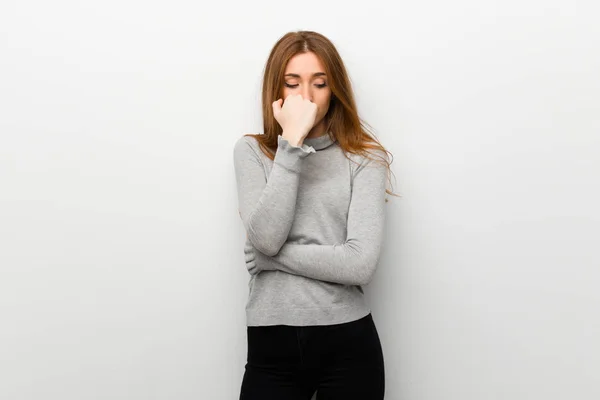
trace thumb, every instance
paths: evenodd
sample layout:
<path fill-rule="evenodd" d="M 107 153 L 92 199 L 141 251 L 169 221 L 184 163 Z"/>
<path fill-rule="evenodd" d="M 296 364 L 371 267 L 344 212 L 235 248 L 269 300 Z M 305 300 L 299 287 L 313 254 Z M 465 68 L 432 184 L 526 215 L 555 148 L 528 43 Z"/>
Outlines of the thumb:
<path fill-rule="evenodd" d="M 281 104 L 282 100 L 281 98 L 272 103 L 274 115 L 276 118 L 281 111 Z"/>

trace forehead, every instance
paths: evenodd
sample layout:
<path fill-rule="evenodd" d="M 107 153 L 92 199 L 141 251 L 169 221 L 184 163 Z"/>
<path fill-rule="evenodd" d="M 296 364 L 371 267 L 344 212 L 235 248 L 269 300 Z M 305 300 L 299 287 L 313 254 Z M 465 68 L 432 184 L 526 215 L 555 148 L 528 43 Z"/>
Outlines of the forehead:
<path fill-rule="evenodd" d="M 285 73 L 296 73 L 302 75 L 310 75 L 316 72 L 325 72 L 325 68 L 324 65 L 318 57 L 312 52 L 303 53 L 297 54 L 293 57 L 290 60 L 286 66 Z"/>

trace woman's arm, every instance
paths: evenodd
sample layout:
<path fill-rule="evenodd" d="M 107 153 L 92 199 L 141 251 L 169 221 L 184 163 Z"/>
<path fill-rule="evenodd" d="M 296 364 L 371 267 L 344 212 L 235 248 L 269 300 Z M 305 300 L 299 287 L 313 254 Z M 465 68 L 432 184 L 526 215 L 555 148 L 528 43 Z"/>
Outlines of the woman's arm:
<path fill-rule="evenodd" d="M 332 245 L 298 244 L 284 244 L 276 255 L 269 257 L 259 254 L 249 254 L 253 250 L 246 247 L 246 261 L 249 266 L 258 266 L 259 270 L 278 270 L 319 280 L 351 285 L 366 285 L 371 281 L 377 266 L 383 243 L 385 213 L 385 185 L 387 168 L 376 162 L 369 160 L 358 168 L 353 181 L 352 193 L 347 222 L 347 237 L 345 243 Z"/>
<path fill-rule="evenodd" d="M 294 218 L 299 179 L 303 159 L 316 151 L 312 147 L 304 144 L 300 147 L 293 146 L 284 138 L 280 135 L 272 169 L 268 178 L 265 177 L 265 170 L 259 156 L 247 141 L 246 137 L 241 137 L 234 145 L 234 164 L 237 187 L 239 211 L 249 240 L 258 251 L 270 256 L 277 254 L 281 247 L 287 239 Z"/>

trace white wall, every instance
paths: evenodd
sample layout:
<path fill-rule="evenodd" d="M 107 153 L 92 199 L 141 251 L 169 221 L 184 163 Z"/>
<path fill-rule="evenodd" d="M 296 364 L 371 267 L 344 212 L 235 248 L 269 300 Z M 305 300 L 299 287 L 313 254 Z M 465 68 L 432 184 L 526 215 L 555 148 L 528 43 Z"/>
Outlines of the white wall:
<path fill-rule="evenodd" d="M 359 5 L 312 1 L 203 2 L 192 1 L 154 2 L 127 0 L 96 2 L 3 1 L 0 10 L 0 394 L 1 400 L 164 399 L 236 399 L 246 356 L 244 309 L 248 278 L 243 260 L 244 233 L 237 211 L 232 155 L 233 143 L 242 133 L 260 130 L 259 87 L 263 64 L 274 41 L 289 30 L 310 29 L 324 33 L 338 46 L 354 82 L 360 113 L 394 155 L 395 189 L 404 196 L 388 203 L 387 241 L 375 281 L 366 288 L 386 355 L 387 400 L 600 399 L 600 280 L 598 246 L 600 235 L 600 42 L 599 7 L 595 1 L 429 1 L 390 3 L 372 0 Z"/>

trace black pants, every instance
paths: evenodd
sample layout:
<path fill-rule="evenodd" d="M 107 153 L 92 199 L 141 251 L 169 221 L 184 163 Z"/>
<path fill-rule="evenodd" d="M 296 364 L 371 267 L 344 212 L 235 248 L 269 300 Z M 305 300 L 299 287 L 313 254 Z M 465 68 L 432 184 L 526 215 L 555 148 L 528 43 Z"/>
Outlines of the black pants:
<path fill-rule="evenodd" d="M 240 400 L 310 400 L 316 390 L 318 400 L 354 400 L 383 400 L 385 385 L 384 372 L 384 360 L 380 341 L 371 313 L 359 320 L 341 324 L 321 326 L 291 326 L 283 325 L 247 327 L 248 354 L 241 389 Z"/>

